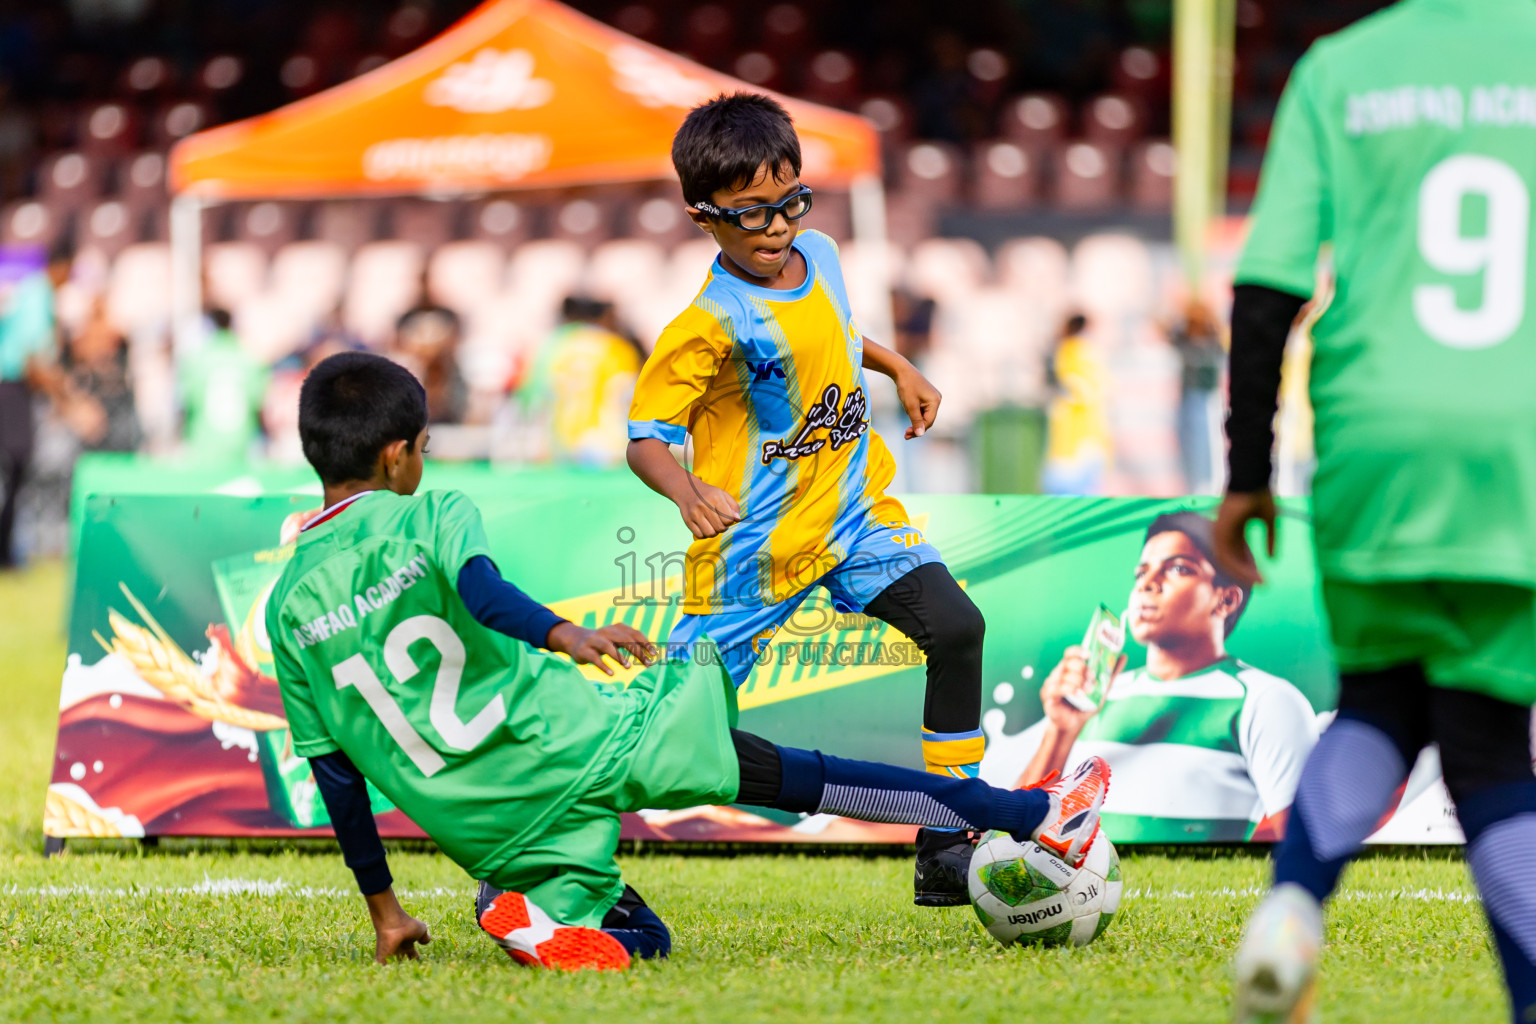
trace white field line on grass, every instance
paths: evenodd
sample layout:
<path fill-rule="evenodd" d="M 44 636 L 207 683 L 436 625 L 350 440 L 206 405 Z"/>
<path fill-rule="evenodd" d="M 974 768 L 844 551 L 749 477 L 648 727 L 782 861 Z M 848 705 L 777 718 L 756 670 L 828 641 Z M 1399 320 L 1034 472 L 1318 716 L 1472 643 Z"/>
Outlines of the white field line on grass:
<path fill-rule="evenodd" d="M 154 896 L 240 896 L 289 897 L 303 899 L 355 897 L 356 889 L 339 887 L 295 886 L 281 879 L 269 880 L 234 878 L 215 879 L 205 876 L 203 882 L 188 886 L 132 885 L 125 887 L 108 887 L 78 884 L 31 886 L 10 885 L 0 886 L 0 896 L 121 898 L 138 899 Z M 1479 903 L 1476 893 L 1452 890 L 1396 888 L 1388 890 L 1342 890 L 1333 897 L 1337 900 L 1372 902 L 1402 900 L 1422 902 Z M 1219 887 L 1196 889 L 1158 889 L 1147 887 L 1124 888 L 1122 899 L 1156 901 L 1225 898 L 1258 898 L 1267 890 L 1257 887 Z M 400 895 L 415 898 L 468 896 L 471 892 L 468 886 L 401 890 Z"/>
<path fill-rule="evenodd" d="M 1368 902 L 1398 900 L 1429 902 L 1475 903 L 1481 900 L 1476 893 L 1452 890 L 1395 888 L 1388 890 L 1342 890 L 1335 893 L 1331 899 Z M 1255 887 L 1234 888 L 1227 886 L 1196 890 L 1172 889 L 1164 890 L 1129 886 L 1123 890 L 1122 899 L 1173 900 L 1206 899 L 1215 897 L 1235 898 L 1257 898 L 1268 892 L 1267 888 Z"/>
<path fill-rule="evenodd" d="M 295 886 L 281 879 L 269 880 L 235 878 L 212 879 L 206 876 L 203 882 L 187 886 L 171 886 L 134 884 L 127 887 L 108 887 L 78 884 L 31 886 L 0 885 L 0 895 L 12 896 L 128 898 L 133 899 L 164 895 L 209 896 L 284 896 L 305 899 L 328 898 L 349 898 L 356 895 L 356 889 L 335 887 Z M 459 896 L 473 893 L 468 887 L 435 887 L 425 889 L 401 890 L 399 894 L 416 898 L 443 896 Z"/>

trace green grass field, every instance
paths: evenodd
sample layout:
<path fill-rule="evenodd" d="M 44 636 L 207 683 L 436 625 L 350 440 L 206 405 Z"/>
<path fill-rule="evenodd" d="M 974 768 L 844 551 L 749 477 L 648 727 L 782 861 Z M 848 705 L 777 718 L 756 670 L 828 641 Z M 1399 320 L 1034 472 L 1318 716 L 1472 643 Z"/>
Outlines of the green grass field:
<path fill-rule="evenodd" d="M 0 664 L 7 670 L 0 744 L 0 1021 L 211 1021 L 561 1021 L 915 1021 L 1196 1022 L 1226 1019 L 1227 962 L 1266 873 L 1262 857 L 1125 855 L 1126 901 L 1113 929 L 1082 951 L 1002 949 L 980 930 L 969 910 L 926 911 L 910 905 L 910 862 L 904 857 L 709 856 L 637 855 L 626 858 L 626 874 L 668 921 L 674 931 L 674 957 L 621 975 L 563 976 L 520 970 L 477 932 L 470 915 L 471 885 L 459 870 L 436 853 L 395 852 L 391 863 L 406 907 L 432 924 L 434 939 L 419 962 L 373 966 L 371 931 L 339 855 L 320 847 L 170 843 L 150 851 L 125 843 L 44 860 L 40 825 L 63 652 L 61 631 L 62 571 L 48 565 L 0 577 Z M 1499 1022 L 1507 1012 L 1495 964 L 1461 859 L 1420 853 L 1373 857 L 1353 867 L 1332 913 L 1320 1006 L 1328 1022 Z"/>

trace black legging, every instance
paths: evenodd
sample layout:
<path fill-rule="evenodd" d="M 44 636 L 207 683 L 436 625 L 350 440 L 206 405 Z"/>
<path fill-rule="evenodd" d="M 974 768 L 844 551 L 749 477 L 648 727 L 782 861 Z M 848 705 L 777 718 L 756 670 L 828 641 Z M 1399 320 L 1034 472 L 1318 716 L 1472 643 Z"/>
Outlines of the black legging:
<path fill-rule="evenodd" d="M 778 797 L 782 787 L 782 764 L 776 745 L 755 735 L 732 728 L 731 735 L 738 759 L 740 772 L 740 787 L 736 802 L 754 806 L 772 806 Z"/>
<path fill-rule="evenodd" d="M 866 605 L 863 613 L 886 622 L 914 640 L 927 659 L 927 683 L 922 724 L 933 732 L 952 733 L 979 729 L 982 698 L 982 660 L 985 623 L 983 615 L 942 563 L 930 562 L 920 566 L 895 581 Z"/>
<path fill-rule="evenodd" d="M 1360 719 L 1380 729 L 1397 745 L 1406 767 L 1411 768 L 1421 749 L 1430 742 L 1438 743 L 1444 781 L 1454 801 L 1483 788 L 1531 779 L 1530 709 L 1473 692 L 1430 686 L 1419 663 L 1410 663 L 1375 672 L 1342 674 L 1338 704 L 1340 716 Z"/>

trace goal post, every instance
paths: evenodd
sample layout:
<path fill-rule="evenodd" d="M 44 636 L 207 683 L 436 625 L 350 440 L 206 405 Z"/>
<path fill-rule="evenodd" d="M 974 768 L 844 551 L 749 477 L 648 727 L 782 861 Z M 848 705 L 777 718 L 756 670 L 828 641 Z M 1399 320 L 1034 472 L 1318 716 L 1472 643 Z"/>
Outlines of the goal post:
<path fill-rule="evenodd" d="M 1176 156 L 1174 207 L 1174 238 L 1183 269 L 1192 291 L 1197 290 L 1205 268 L 1209 224 L 1224 213 L 1230 130 L 1236 0 L 1175 0 L 1173 28 L 1173 134 Z"/>

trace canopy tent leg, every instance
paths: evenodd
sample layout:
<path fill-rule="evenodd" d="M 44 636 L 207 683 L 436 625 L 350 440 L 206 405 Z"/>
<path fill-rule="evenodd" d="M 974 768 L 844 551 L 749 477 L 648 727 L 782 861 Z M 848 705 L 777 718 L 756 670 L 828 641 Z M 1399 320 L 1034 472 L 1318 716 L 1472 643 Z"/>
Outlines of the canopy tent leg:
<path fill-rule="evenodd" d="M 179 356 L 188 352 L 198 341 L 202 309 L 202 199 L 191 195 L 182 195 L 174 198 L 171 205 L 170 222 L 172 274 L 171 283 L 171 328 L 174 353 Z"/>
<path fill-rule="evenodd" d="M 852 234 L 862 249 L 881 252 L 881 259 L 863 261 L 863 270 L 873 278 L 864 282 L 879 299 L 872 308 L 873 321 L 862 325 L 865 333 L 881 344 L 894 348 L 895 342 L 889 266 L 883 256 L 887 240 L 886 206 L 882 182 L 876 173 L 855 177 L 850 186 L 850 206 Z"/>

